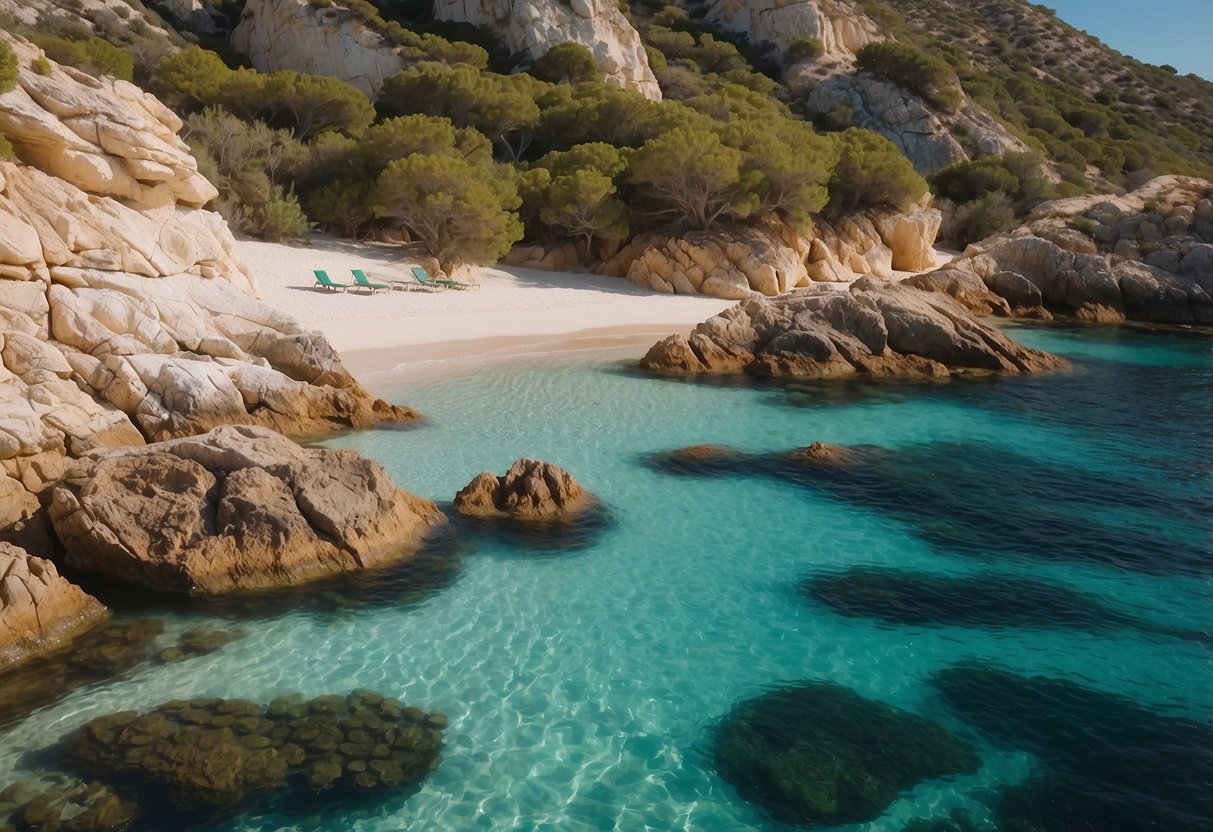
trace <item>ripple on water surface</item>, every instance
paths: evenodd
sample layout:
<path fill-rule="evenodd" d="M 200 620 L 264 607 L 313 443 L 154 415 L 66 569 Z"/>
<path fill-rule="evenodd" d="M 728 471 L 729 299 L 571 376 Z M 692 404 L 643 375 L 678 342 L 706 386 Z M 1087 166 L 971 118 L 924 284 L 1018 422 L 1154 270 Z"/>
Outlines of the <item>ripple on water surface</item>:
<path fill-rule="evenodd" d="M 448 715 L 443 763 L 413 794 L 367 805 L 288 807 L 268 804 L 211 830 L 689 830 L 785 829 L 715 773 L 713 730 L 738 703 L 805 682 L 828 682 L 935 723 L 973 746 L 983 765 L 915 784 L 864 829 L 899 831 L 913 818 L 942 818 L 963 807 L 980 823 L 1008 816 L 1033 818 L 1032 806 L 1088 781 L 1041 778 L 1073 769 L 1055 748 L 1068 739 L 986 706 L 970 677 L 948 677 L 957 666 L 1067 683 L 1135 709 L 1142 726 L 1167 718 L 1206 735 L 1213 679 L 1207 644 L 1166 635 L 1213 630 L 1207 570 L 1213 527 L 1209 509 L 1213 352 L 1207 340 L 1123 331 L 1020 328 L 1016 337 L 1072 356 L 1074 373 L 992 382 L 870 388 L 726 385 L 647 379 L 625 369 L 622 353 L 475 370 L 390 391 L 431 419 L 422 430 L 355 433 L 331 441 L 379 459 L 409 491 L 444 502 L 481 470 L 503 471 L 518 456 L 538 457 L 564 466 L 609 507 L 609 521 L 567 549 L 548 545 L 538 559 L 524 538 L 464 531 L 414 569 L 288 597 L 211 610 L 161 609 L 169 640 L 213 613 L 244 621 L 248 635 L 210 655 L 135 668 L 120 680 L 80 689 L 12 727 L 0 739 L 4 768 L 28 768 L 27 750 L 45 746 L 94 716 L 184 697 L 223 696 L 266 702 L 283 692 L 316 695 L 370 688 Z M 651 453 L 702 443 L 729 444 L 754 455 L 781 451 L 815 442 L 877 445 L 904 462 L 882 491 L 843 493 L 764 476 L 677 477 L 645 464 Z M 816 577 L 850 575 L 853 567 L 978 580 L 1001 619 L 927 619 L 875 609 L 871 591 L 837 611 L 801 591 Z M 1026 626 L 996 583 L 1035 586 L 1064 619 L 1068 603 L 1081 626 Z M 1084 528 L 1105 548 L 1135 544 L 1136 559 L 1080 558 Z M 964 534 L 963 552 L 913 514 L 915 500 Z M 1005 545 L 977 524 L 999 516 L 999 493 L 1027 526 L 1004 525 Z M 983 512 L 948 511 L 967 491 Z M 1041 527 L 1045 510 L 1056 513 L 1054 526 Z"/>

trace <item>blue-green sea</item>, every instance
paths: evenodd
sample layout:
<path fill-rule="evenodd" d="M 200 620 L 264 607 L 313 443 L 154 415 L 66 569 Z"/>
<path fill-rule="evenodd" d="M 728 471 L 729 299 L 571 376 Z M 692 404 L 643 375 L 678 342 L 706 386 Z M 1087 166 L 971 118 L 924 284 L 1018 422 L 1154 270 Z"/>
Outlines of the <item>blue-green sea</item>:
<path fill-rule="evenodd" d="M 379 395 L 417 408 L 429 418 L 422 428 L 345 434 L 324 444 L 358 451 L 382 463 L 404 489 L 443 503 L 483 469 L 501 473 L 518 457 L 540 458 L 566 467 L 608 510 L 607 523 L 564 541 L 537 541 L 461 528 L 418 567 L 358 585 L 354 593 L 244 609 L 157 610 L 172 633 L 206 620 L 241 624 L 250 634 L 215 653 L 173 664 L 142 666 L 123 679 L 80 689 L 0 733 L 0 773 L 39 767 L 30 750 L 46 747 L 95 715 L 193 696 L 241 697 L 263 702 L 288 691 L 315 695 L 367 687 L 449 716 L 441 765 L 412 792 L 377 803 L 257 807 L 210 830 L 703 830 L 787 830 L 718 775 L 712 747 L 715 728 L 740 701 L 804 680 L 828 681 L 927 718 L 974 744 L 983 763 L 977 773 L 925 782 L 903 792 L 876 821 L 846 828 L 898 832 L 913 818 L 940 819 L 963 807 L 977 823 L 992 823 L 1001 788 L 1053 775 L 1057 760 L 1085 743 L 1119 742 L 1127 760 L 1152 737 L 1117 731 L 1091 739 L 1084 712 L 1129 707 L 1152 718 L 1210 725 L 1213 704 L 1213 340 L 1189 335 L 1094 327 L 1013 326 L 1012 337 L 1070 358 L 1073 371 L 1036 377 L 926 384 L 741 384 L 657 379 L 631 370 L 643 346 L 519 360 L 480 367 L 454 366 L 437 379 L 380 381 Z M 803 590 L 806 581 L 863 566 L 938 576 L 1026 579 L 1094 597 L 1109 614 L 1100 622 L 941 623 L 898 620 L 898 613 L 847 616 Z M 757 455 L 816 443 L 885 448 L 878 475 L 842 486 L 752 472 L 680 474 L 653 464 L 650 454 L 702 443 L 725 444 Z M 962 708 L 942 694 L 937 674 L 958 666 L 1064 682 L 1091 699 L 1045 699 L 1029 717 L 974 700 Z M 1157 825 L 1122 828 L 1211 829 L 1213 814 L 1175 821 L 1159 808 Z M 944 595 L 926 605 L 945 613 L 965 600 Z M 1163 784 L 1184 772 L 1147 771 Z M 1213 728 L 1200 761 L 1213 755 Z"/>

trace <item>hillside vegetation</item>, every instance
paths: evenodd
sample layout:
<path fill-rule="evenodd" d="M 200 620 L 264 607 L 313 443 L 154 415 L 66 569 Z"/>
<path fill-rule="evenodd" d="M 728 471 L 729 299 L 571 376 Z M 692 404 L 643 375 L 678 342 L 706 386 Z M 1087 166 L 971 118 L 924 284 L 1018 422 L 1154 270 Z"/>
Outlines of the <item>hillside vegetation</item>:
<path fill-rule="evenodd" d="M 1124 189 L 1163 172 L 1213 177 L 1213 84 L 1126 58 L 1061 22 L 1048 9 L 1015 0 L 866 0 L 861 8 L 889 38 L 859 48 L 853 68 L 828 66 L 897 85 L 942 115 L 975 105 L 993 116 L 1029 149 L 986 156 L 970 141 L 970 159 L 922 175 L 880 134 L 856 128 L 845 107 L 817 113 L 784 82 L 786 70 L 821 60 L 821 42 L 799 37 L 784 51 L 714 27 L 703 3 L 632 2 L 625 13 L 644 43 L 663 101 L 608 84 L 587 48 L 561 43 L 537 60 L 509 53 L 492 29 L 435 21 L 424 0 L 309 0 L 378 33 L 405 60 L 405 69 L 386 79 L 375 104 L 342 80 L 251 69 L 220 38 L 200 39 L 218 53 L 180 39 L 147 50 L 105 22 L 88 31 L 66 20 L 58 6 L 76 0 L 46 0 L 49 29 L 9 18 L 5 25 L 37 41 L 54 60 L 141 81 L 179 112 L 202 171 L 221 187 L 218 208 L 238 230 L 272 239 L 297 235 L 316 225 L 351 237 L 400 226 L 444 265 L 495 260 L 517 242 L 579 241 L 588 260 L 608 256 L 639 230 L 704 230 L 773 215 L 796 231 L 808 232 L 815 214 L 839 215 L 878 206 L 906 209 L 932 188 L 949 218 L 945 233 L 957 246 L 1009 226 L 1043 200 L 1101 189 Z M 239 20 L 242 2 L 225 0 L 215 6 L 222 18 Z M 139 20 L 160 18 L 134 0 L 129 1 Z M 962 145 L 968 140 L 961 124 L 952 128 Z"/>

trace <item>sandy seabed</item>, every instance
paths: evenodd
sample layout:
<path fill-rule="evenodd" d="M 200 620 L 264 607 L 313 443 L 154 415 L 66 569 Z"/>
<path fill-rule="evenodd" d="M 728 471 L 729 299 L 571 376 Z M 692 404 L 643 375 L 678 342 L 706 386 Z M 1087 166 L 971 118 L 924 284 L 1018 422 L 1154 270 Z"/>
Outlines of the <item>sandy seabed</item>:
<path fill-rule="evenodd" d="M 365 381 L 390 371 L 436 369 L 450 361 L 503 358 L 524 353 L 653 342 L 674 332 L 688 332 L 698 323 L 736 303 L 717 298 L 656 293 L 621 279 L 587 273 L 553 272 L 521 268 L 476 268 L 468 279 L 481 285 L 475 290 L 404 291 L 395 288 L 373 294 L 362 289 L 336 293 L 315 288 L 314 269 L 323 269 L 335 282 L 352 283 L 351 269 L 362 268 L 373 282 L 409 281 L 409 268 L 417 262 L 397 247 L 358 243 L 314 235 L 298 245 L 239 240 L 236 249 L 258 280 L 263 300 L 325 334 L 352 373 Z"/>

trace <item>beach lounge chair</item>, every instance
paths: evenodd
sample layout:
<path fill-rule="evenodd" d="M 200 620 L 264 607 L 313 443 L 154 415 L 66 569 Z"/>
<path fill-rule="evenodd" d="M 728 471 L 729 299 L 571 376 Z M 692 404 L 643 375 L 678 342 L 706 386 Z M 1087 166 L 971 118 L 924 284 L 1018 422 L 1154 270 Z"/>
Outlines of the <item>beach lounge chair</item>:
<path fill-rule="evenodd" d="M 439 286 L 437 287 L 463 290 L 475 288 L 480 289 L 480 284 L 476 283 L 463 283 L 454 280 L 443 278 L 431 278 L 422 266 L 414 266 L 411 270 L 418 283 L 422 285 Z"/>
<path fill-rule="evenodd" d="M 329 278 L 327 274 L 324 270 L 313 270 L 316 282 L 313 288 L 323 288 L 330 291 L 340 291 L 344 292 L 349 286 L 349 284 L 338 283 Z"/>
<path fill-rule="evenodd" d="M 351 272 L 357 285 L 370 290 L 372 294 L 379 290 L 390 290 L 391 287 L 387 284 L 371 282 L 363 270 L 354 268 Z"/>

